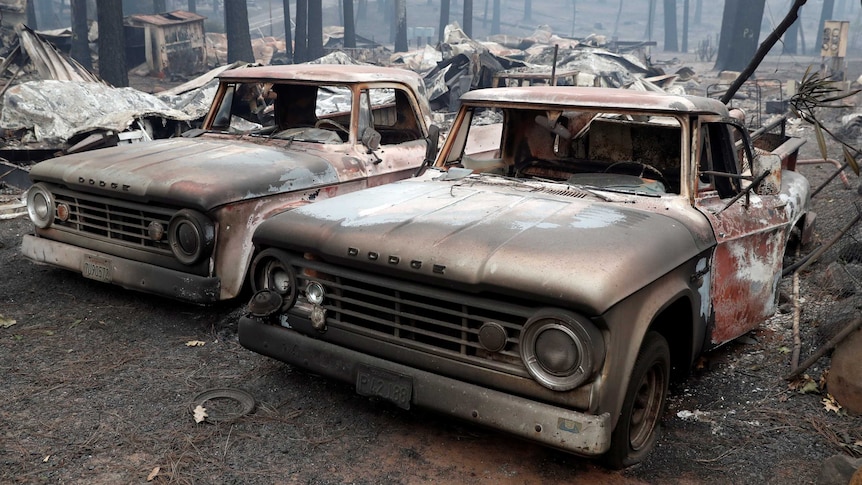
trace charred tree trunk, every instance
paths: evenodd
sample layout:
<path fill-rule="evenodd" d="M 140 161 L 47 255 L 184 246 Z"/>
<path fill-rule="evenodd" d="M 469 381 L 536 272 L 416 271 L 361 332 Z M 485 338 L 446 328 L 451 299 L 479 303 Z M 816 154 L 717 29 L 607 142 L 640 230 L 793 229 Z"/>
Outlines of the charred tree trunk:
<path fill-rule="evenodd" d="M 439 26 L 438 39 L 439 42 L 443 42 L 445 33 L 445 27 L 449 24 L 450 10 L 450 0 L 441 0 L 441 6 Z"/>
<path fill-rule="evenodd" d="M 488 12 L 488 8 L 489 0 L 484 0 L 484 6 L 482 18 L 482 28 L 486 28 L 487 24 Z"/>
<path fill-rule="evenodd" d="M 688 50 L 688 42 L 689 20 L 689 14 L 690 0 L 684 0 L 683 7 L 683 25 L 681 51 L 686 53 Z"/>
<path fill-rule="evenodd" d="M 408 48 L 407 31 L 406 19 L 407 15 L 406 10 L 406 0 L 394 0 L 394 10 L 396 30 L 395 43 L 394 47 L 396 52 L 407 52 Z"/>
<path fill-rule="evenodd" d="M 695 9 L 693 23 L 696 25 L 701 25 L 702 21 L 702 10 L 703 0 L 697 0 L 695 5 Z"/>
<path fill-rule="evenodd" d="M 247 6 L 246 2 L 241 0 L 227 0 L 224 4 L 224 20 L 227 39 L 227 62 L 230 63 L 238 61 L 254 62 L 255 58 L 253 53 L 249 31 L 249 26 Z"/>
<path fill-rule="evenodd" d="M 526 22 L 531 22 L 532 20 L 532 0 L 525 0 L 524 3 L 524 16 L 523 20 Z"/>
<path fill-rule="evenodd" d="M 343 4 L 342 8 L 343 12 L 344 32 L 344 48 L 356 48 L 356 34 L 355 30 L 354 7 L 353 0 L 343 0 Z M 285 0 L 286 5 L 289 0 Z"/>
<path fill-rule="evenodd" d="M 324 56 L 322 30 L 322 5 L 320 0 L 308 1 L 308 48 L 309 60 L 317 59 Z"/>
<path fill-rule="evenodd" d="M 299 63 L 309 61 L 308 46 L 308 0 L 296 0 L 296 16 L 295 39 L 295 43 L 294 62 Z"/>
<path fill-rule="evenodd" d="M 291 30 L 290 13 L 290 0 L 283 0 L 284 23 L 285 35 L 286 56 L 291 63 L 293 59 L 293 43 Z"/>
<path fill-rule="evenodd" d="M 99 64 L 99 74 L 102 79 L 116 87 L 125 87 L 129 85 L 127 72 L 125 64 L 125 44 L 123 24 L 123 13 L 121 0 L 97 0 L 97 19 L 99 27 L 99 40 L 98 44 Z"/>
<path fill-rule="evenodd" d="M 723 95 L 721 100 L 724 104 L 728 103 L 746 80 L 754 73 L 756 69 L 768 53 L 790 26 L 794 24 L 798 18 L 801 7 L 805 4 L 807 0 L 795 0 L 786 16 L 760 45 L 754 56 L 746 67 Z"/>
<path fill-rule="evenodd" d="M 167 11 L 166 2 L 166 0 L 153 0 L 152 4 L 152 13 L 156 14 L 163 13 Z"/>
<path fill-rule="evenodd" d="M 37 30 L 38 24 L 36 15 L 35 4 L 34 0 L 27 0 L 26 3 L 26 20 L 27 26 L 34 30 Z"/>
<path fill-rule="evenodd" d="M 718 51 L 714 69 L 719 71 L 726 70 L 738 71 L 744 68 L 746 64 L 746 60 L 751 58 L 757 48 L 760 32 L 761 23 L 765 6 L 765 0 L 726 0 L 724 8 Z"/>
<path fill-rule="evenodd" d="M 72 27 L 72 31 L 71 56 L 83 66 L 89 70 L 92 70 L 92 64 L 89 46 L 88 37 L 87 10 L 87 0 L 70 0 Z"/>
<path fill-rule="evenodd" d="M 645 34 L 644 34 L 648 41 L 652 41 L 653 37 L 653 31 L 655 15 L 656 8 L 656 4 L 657 0 L 649 0 L 648 6 L 647 21 L 647 25 Z"/>
<path fill-rule="evenodd" d="M 491 34 L 499 34 L 501 29 L 500 30 L 501 16 L 501 9 L 500 0 L 493 0 L 492 13 Z"/>
<path fill-rule="evenodd" d="M 464 32 L 468 37 L 472 37 L 472 30 L 473 8 L 473 0 L 463 0 L 463 23 L 462 27 Z"/>
<path fill-rule="evenodd" d="M 800 31 L 800 23 L 797 18 L 787 29 L 783 37 L 783 45 L 782 52 L 785 54 L 797 54 L 798 48 L 798 39 Z M 794 0 L 790 0 L 792 5 Z"/>
<path fill-rule="evenodd" d="M 196 0 L 188 0 L 187 4 L 187 8 L 189 12 L 196 13 Z"/>
<path fill-rule="evenodd" d="M 664 16 L 664 51 L 669 52 L 676 52 L 679 50 L 678 43 L 677 20 L 676 9 L 676 0 L 664 0 L 663 4 Z"/>
<path fill-rule="evenodd" d="M 621 16 L 623 9 L 623 0 L 619 0 L 618 12 L 617 13 L 615 21 L 614 28 L 612 36 L 614 38 L 618 38 L 619 32 L 619 24 Z"/>

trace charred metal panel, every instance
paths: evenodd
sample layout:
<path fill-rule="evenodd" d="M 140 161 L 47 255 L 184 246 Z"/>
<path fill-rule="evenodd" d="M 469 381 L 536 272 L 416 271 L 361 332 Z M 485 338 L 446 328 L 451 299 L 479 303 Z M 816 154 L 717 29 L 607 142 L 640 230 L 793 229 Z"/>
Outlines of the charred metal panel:
<path fill-rule="evenodd" d="M 807 180 L 793 172 L 783 172 L 781 193 L 769 196 L 750 195 L 748 202 L 742 199 L 725 208 L 730 199 L 720 199 L 714 192 L 698 199 L 697 205 L 712 223 L 717 243 L 711 271 L 712 312 L 714 317 L 710 337 L 712 345 L 718 345 L 739 336 L 752 329 L 774 313 L 777 300 L 777 288 L 781 277 L 783 257 L 790 229 L 807 210 Z"/>
<path fill-rule="evenodd" d="M 175 206 L 186 206 L 205 211 L 226 203 L 315 186 L 337 183 L 342 178 L 358 177 L 363 174 L 362 166 L 358 163 L 338 168 L 311 150 L 279 150 L 289 144 L 285 141 L 265 145 L 232 140 L 174 138 L 145 143 L 114 147 L 47 160 L 32 167 L 31 174 L 32 179 L 47 181 L 106 195 L 132 198 L 141 201 L 166 203 Z"/>
<path fill-rule="evenodd" d="M 221 294 L 219 299 L 228 299 L 236 297 L 242 289 L 246 276 L 246 272 L 254 253 L 254 247 L 250 238 L 260 223 L 277 213 L 292 209 L 319 200 L 330 198 L 340 194 L 362 189 L 366 187 L 366 179 L 358 179 L 351 182 L 315 188 L 310 190 L 289 192 L 273 196 L 242 201 L 219 208 L 213 215 L 219 222 L 216 247 L 213 257 L 215 264 L 213 273 L 219 275 L 221 282 Z"/>
<path fill-rule="evenodd" d="M 520 88 L 490 88 L 471 91 L 463 95 L 461 99 L 462 104 L 471 105 L 510 106 L 517 105 L 526 109 L 532 105 L 543 106 L 545 110 L 550 106 L 571 107 L 576 106 L 580 109 L 589 109 L 606 110 L 611 112 L 634 111 L 670 114 L 678 115 L 682 113 L 698 114 L 698 113 L 728 116 L 727 107 L 717 100 L 693 96 L 675 96 L 662 93 L 607 88 L 546 86 Z"/>

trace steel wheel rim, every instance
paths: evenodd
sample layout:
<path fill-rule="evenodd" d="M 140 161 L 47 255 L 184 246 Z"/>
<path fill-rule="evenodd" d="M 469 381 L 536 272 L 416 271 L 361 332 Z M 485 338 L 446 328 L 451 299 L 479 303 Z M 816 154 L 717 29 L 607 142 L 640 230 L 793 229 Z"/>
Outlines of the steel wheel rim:
<path fill-rule="evenodd" d="M 629 435 L 631 448 L 635 450 L 639 450 L 648 444 L 654 429 L 659 420 L 662 405 L 666 376 L 660 363 L 656 361 L 643 376 L 632 404 Z"/>

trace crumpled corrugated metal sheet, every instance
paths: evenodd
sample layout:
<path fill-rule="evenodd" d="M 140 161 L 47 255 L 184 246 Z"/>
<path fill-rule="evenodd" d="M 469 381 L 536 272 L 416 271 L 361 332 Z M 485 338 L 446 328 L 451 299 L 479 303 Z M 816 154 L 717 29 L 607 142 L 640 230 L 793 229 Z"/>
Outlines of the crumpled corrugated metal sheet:
<path fill-rule="evenodd" d="M 115 88 L 99 83 L 45 80 L 23 83 L 12 87 L 5 94 L 0 126 L 6 129 L 33 129 L 36 141 L 48 143 L 62 143 L 77 134 L 99 129 L 122 131 L 128 128 L 136 119 L 153 116 L 180 121 L 188 121 L 198 118 L 173 108 L 164 101 L 154 96 L 132 88 Z"/>
<path fill-rule="evenodd" d="M 24 25 L 18 25 L 16 29 L 20 45 L 30 58 L 30 62 L 38 72 L 41 78 L 54 80 L 90 82 L 99 83 L 103 81 L 72 59 L 65 56 L 59 52 L 49 43 L 44 41 L 32 30 Z"/>

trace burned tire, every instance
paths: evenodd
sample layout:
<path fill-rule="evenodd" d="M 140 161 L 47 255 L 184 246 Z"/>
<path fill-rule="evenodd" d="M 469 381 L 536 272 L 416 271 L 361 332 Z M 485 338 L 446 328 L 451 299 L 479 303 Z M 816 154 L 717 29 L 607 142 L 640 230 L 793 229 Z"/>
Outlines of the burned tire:
<path fill-rule="evenodd" d="M 602 457 L 608 468 L 621 469 L 635 464 L 643 460 L 653 448 L 658 437 L 659 422 L 664 410 L 668 392 L 670 365 L 670 351 L 665 338 L 657 332 L 648 332 L 644 339 L 632 373 L 619 419 L 613 432 L 609 451 Z"/>

